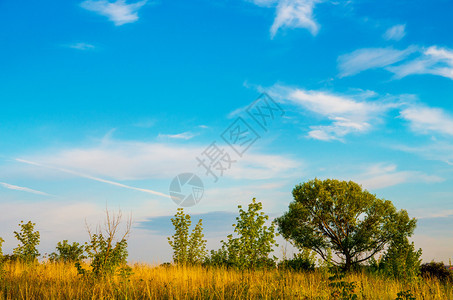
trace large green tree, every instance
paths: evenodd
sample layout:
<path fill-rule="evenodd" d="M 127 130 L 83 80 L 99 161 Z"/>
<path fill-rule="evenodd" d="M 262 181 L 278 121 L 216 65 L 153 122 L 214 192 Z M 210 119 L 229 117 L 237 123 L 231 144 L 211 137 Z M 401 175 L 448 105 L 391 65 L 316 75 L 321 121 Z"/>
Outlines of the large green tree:
<path fill-rule="evenodd" d="M 356 264 L 367 260 L 382 250 L 387 245 L 397 238 L 411 236 L 416 225 L 416 220 L 410 218 L 405 210 L 397 211 L 391 201 L 380 199 L 362 188 L 359 184 L 351 181 L 347 182 L 331 179 L 323 180 L 315 179 L 296 186 L 293 191 L 294 201 L 290 203 L 288 212 L 277 219 L 279 230 L 283 237 L 291 241 L 298 248 L 311 248 L 325 260 L 331 259 L 332 263 L 342 266 L 347 271 Z M 328 251 L 333 251 L 335 258 L 329 258 Z"/>

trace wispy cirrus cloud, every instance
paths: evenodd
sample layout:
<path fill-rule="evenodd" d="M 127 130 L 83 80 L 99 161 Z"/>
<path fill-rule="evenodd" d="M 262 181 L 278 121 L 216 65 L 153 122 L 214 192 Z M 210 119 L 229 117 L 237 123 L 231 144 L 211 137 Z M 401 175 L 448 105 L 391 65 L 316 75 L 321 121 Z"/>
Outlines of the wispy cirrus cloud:
<path fill-rule="evenodd" d="M 368 166 L 365 171 L 354 177 L 354 180 L 361 184 L 368 189 L 379 189 L 406 183 L 435 183 L 444 181 L 444 179 L 435 175 L 429 175 L 419 171 L 407 170 L 401 172 L 395 164 L 378 163 Z"/>
<path fill-rule="evenodd" d="M 428 74 L 435 75 L 451 79 L 453 80 L 453 50 L 432 46 L 423 51 L 420 56 L 412 60 L 410 60 L 400 65 L 388 67 L 387 70 L 395 74 L 396 78 L 402 78 L 410 75 L 421 74 Z"/>
<path fill-rule="evenodd" d="M 276 15 L 273 23 L 270 30 L 271 35 L 272 39 L 277 33 L 280 28 L 304 28 L 310 31 L 311 35 L 316 35 L 319 30 L 319 26 L 314 19 L 313 15 L 313 11 L 314 7 L 319 1 L 315 0 L 281 0 L 278 4 L 276 10 Z"/>
<path fill-rule="evenodd" d="M 76 171 L 44 164 L 32 161 L 17 158 L 16 161 L 27 164 L 54 170 L 74 175 L 80 177 L 100 182 L 116 186 L 132 190 L 143 192 L 160 196 L 169 198 L 170 196 L 153 190 L 147 189 L 139 188 L 113 181 L 97 177 L 84 173 Z"/>
<path fill-rule="evenodd" d="M 0 186 L 1 186 L 8 189 L 20 191 L 26 192 L 39 195 L 46 196 L 51 196 L 50 194 L 40 191 L 28 188 L 10 184 L 4 182 L 0 182 Z"/>
<path fill-rule="evenodd" d="M 80 42 L 78 43 L 76 43 L 67 45 L 68 48 L 70 48 L 84 51 L 87 50 L 92 50 L 96 48 L 94 45 L 86 43 Z"/>
<path fill-rule="evenodd" d="M 435 108 L 418 104 L 420 105 L 412 105 L 404 109 L 400 113 L 401 117 L 409 122 L 410 127 L 413 131 L 424 134 L 431 133 L 436 133 L 440 134 L 453 136 L 453 115 L 449 114 L 444 110 L 440 108 Z"/>
<path fill-rule="evenodd" d="M 312 125 L 308 133 L 308 137 L 315 139 L 326 141 L 335 140 L 343 140 L 343 137 L 351 133 L 364 133 L 370 130 L 375 122 L 378 121 L 383 114 L 390 109 L 400 105 L 397 100 L 387 101 L 384 99 L 378 99 L 381 101 L 371 101 L 370 99 L 377 96 L 372 92 L 364 92 L 351 95 L 342 95 L 324 91 L 308 90 L 297 88 L 276 85 L 269 89 L 269 93 L 281 101 L 290 103 L 328 119 L 332 123 L 329 125 Z"/>
<path fill-rule="evenodd" d="M 366 70 L 372 69 L 383 68 L 394 64 L 403 60 L 417 49 L 414 47 L 410 47 L 404 50 L 398 50 L 391 47 L 386 48 L 367 48 L 356 50 L 351 53 L 343 55 L 338 58 L 338 66 L 341 77 L 351 76 Z"/>
<path fill-rule="evenodd" d="M 322 2 L 319 0 L 252 0 L 253 4 L 263 7 L 275 7 L 275 16 L 274 21 L 270 29 L 271 38 L 274 38 L 278 31 L 285 28 L 304 28 L 310 31 L 311 35 L 316 35 L 319 30 L 319 25 L 314 18 L 313 11 L 316 4 Z"/>
<path fill-rule="evenodd" d="M 112 2 L 105 0 L 87 0 L 80 3 L 81 7 L 87 10 L 95 12 L 101 15 L 105 16 L 117 26 L 135 22 L 139 19 L 138 14 L 138 10 L 148 2 L 145 0 L 130 4 L 127 4 L 125 0 L 119 0 Z"/>
<path fill-rule="evenodd" d="M 364 71 L 372 69 L 383 69 L 393 73 L 396 79 L 400 79 L 410 75 L 422 75 L 424 74 L 435 75 L 451 79 L 453 80 L 453 50 L 436 46 L 425 48 L 415 46 L 411 46 L 406 49 L 400 50 L 390 48 L 371 48 L 359 49 L 347 54 L 343 55 L 338 58 L 338 68 L 340 73 L 340 77 L 352 76 Z"/>
<path fill-rule="evenodd" d="M 398 41 L 402 39 L 405 35 L 406 34 L 405 29 L 406 25 L 404 24 L 399 24 L 401 25 L 396 25 L 390 28 L 384 33 L 383 37 L 387 40 L 391 40 Z"/>
<path fill-rule="evenodd" d="M 159 134 L 158 137 L 161 138 L 179 139 L 184 140 L 189 140 L 196 136 L 197 134 L 190 132 L 181 132 L 183 133 L 175 134 Z"/>
<path fill-rule="evenodd" d="M 445 141 L 438 141 L 436 140 L 428 144 L 420 145 L 412 145 L 394 144 L 391 148 L 408 153 L 414 154 L 422 157 L 426 159 L 431 160 L 440 161 L 448 165 L 453 166 L 453 144 Z"/>
<path fill-rule="evenodd" d="M 139 190 L 139 188 L 128 186 L 117 181 L 130 180 L 161 179 L 172 179 L 175 175 L 192 170 L 196 172 L 198 163 L 196 159 L 206 149 L 207 145 L 202 146 L 185 142 L 181 144 L 111 140 L 103 140 L 101 144 L 83 148 L 63 149 L 51 153 L 30 155 L 20 160 L 20 162 L 50 168 L 81 177 L 127 188 Z M 231 169 L 223 176 L 235 179 L 247 179 L 254 180 L 274 178 L 286 178 L 292 175 L 296 170 L 301 168 L 301 162 L 281 155 L 252 152 L 248 152 L 246 156 L 231 165 Z M 224 144 L 218 146 L 223 148 Z M 204 173 L 204 169 L 199 170 Z"/>

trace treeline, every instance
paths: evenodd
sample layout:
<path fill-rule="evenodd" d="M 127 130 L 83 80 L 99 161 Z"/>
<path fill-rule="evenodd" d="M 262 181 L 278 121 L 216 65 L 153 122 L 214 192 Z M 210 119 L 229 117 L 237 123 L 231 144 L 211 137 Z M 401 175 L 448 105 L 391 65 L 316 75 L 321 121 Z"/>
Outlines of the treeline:
<path fill-rule="evenodd" d="M 453 282 L 452 272 L 446 269 L 442 263 L 421 264 L 421 249 L 415 249 L 414 243 L 407 239 L 412 235 L 416 225 L 416 220 L 409 217 L 405 210 L 397 210 L 390 200 L 379 199 L 356 183 L 329 179 L 323 181 L 315 179 L 296 186 L 293 191 L 294 201 L 289 204 L 288 211 L 272 221 L 262 210 L 262 204 L 253 199 L 247 208 L 238 207 L 239 211 L 231 234 L 221 241 L 221 247 L 216 250 L 207 251 L 203 230 L 203 224 L 201 218 L 191 231 L 191 216 L 179 208 L 171 221 L 175 230 L 173 236 L 167 239 L 173 251 L 173 264 L 182 265 L 200 265 L 206 267 L 224 267 L 242 270 L 268 268 L 275 268 L 298 272 L 309 272 L 321 267 L 336 274 L 332 279 L 341 282 L 342 273 L 361 270 L 402 280 L 411 280 L 424 276 L 436 277 L 445 282 Z M 117 274 L 128 275 L 132 270 L 127 264 L 127 241 L 131 226 L 130 218 L 126 223 L 124 233 L 120 235 L 121 213 L 112 216 L 107 210 L 105 227 L 94 232 L 88 229 L 89 241 L 83 245 L 65 240 L 57 244 L 55 251 L 48 256 L 49 261 L 73 264 L 82 276 L 99 277 Z M 35 223 L 20 222 L 20 232 L 14 232 L 19 244 L 10 255 L 3 255 L 1 251 L 3 241 L 0 237 L 0 269 L 6 261 L 19 261 L 35 265 L 40 254 L 37 249 L 40 237 L 39 232 L 34 230 Z M 276 238 L 279 234 L 300 251 L 291 258 L 284 257 L 280 262 L 272 253 L 277 246 Z M 81 263 L 88 258 L 88 264 Z M 343 288 L 347 287 L 343 281 Z"/>

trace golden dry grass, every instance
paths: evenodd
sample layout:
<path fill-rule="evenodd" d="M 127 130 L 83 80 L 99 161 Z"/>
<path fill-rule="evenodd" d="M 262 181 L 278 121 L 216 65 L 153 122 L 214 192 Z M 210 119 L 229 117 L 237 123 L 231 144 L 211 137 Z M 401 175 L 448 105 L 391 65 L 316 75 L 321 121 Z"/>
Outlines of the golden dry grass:
<path fill-rule="evenodd" d="M 186 267 L 156 267 L 142 264 L 133 266 L 133 274 L 128 278 L 118 276 L 100 280 L 85 278 L 77 274 L 76 268 L 71 265 L 44 263 L 39 265 L 29 266 L 18 263 L 7 263 L 4 268 L 4 272 L 0 281 L 1 299 L 332 299 L 331 295 L 332 289 L 329 285 L 328 275 L 319 271 L 310 273 L 298 273 L 274 270 L 240 271 L 221 268 Z M 400 282 L 362 273 L 348 275 L 345 280 L 357 282 L 356 293 L 359 299 L 395 299 L 398 292 L 404 290 L 411 289 L 413 295 L 418 299 L 437 299 L 442 300 L 453 299 L 453 291 L 451 286 L 442 284 L 435 280 L 422 280 L 405 284 Z"/>

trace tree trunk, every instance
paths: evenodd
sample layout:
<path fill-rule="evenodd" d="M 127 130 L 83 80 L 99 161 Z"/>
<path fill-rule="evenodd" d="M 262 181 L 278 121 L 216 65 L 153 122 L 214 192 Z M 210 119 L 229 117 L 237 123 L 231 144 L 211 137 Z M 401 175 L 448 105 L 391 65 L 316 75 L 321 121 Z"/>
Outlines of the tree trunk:
<path fill-rule="evenodd" d="M 349 254 L 348 252 L 345 256 L 346 258 L 345 264 L 344 268 L 346 272 L 349 272 L 351 268 L 352 264 L 352 260 L 350 255 Z"/>

